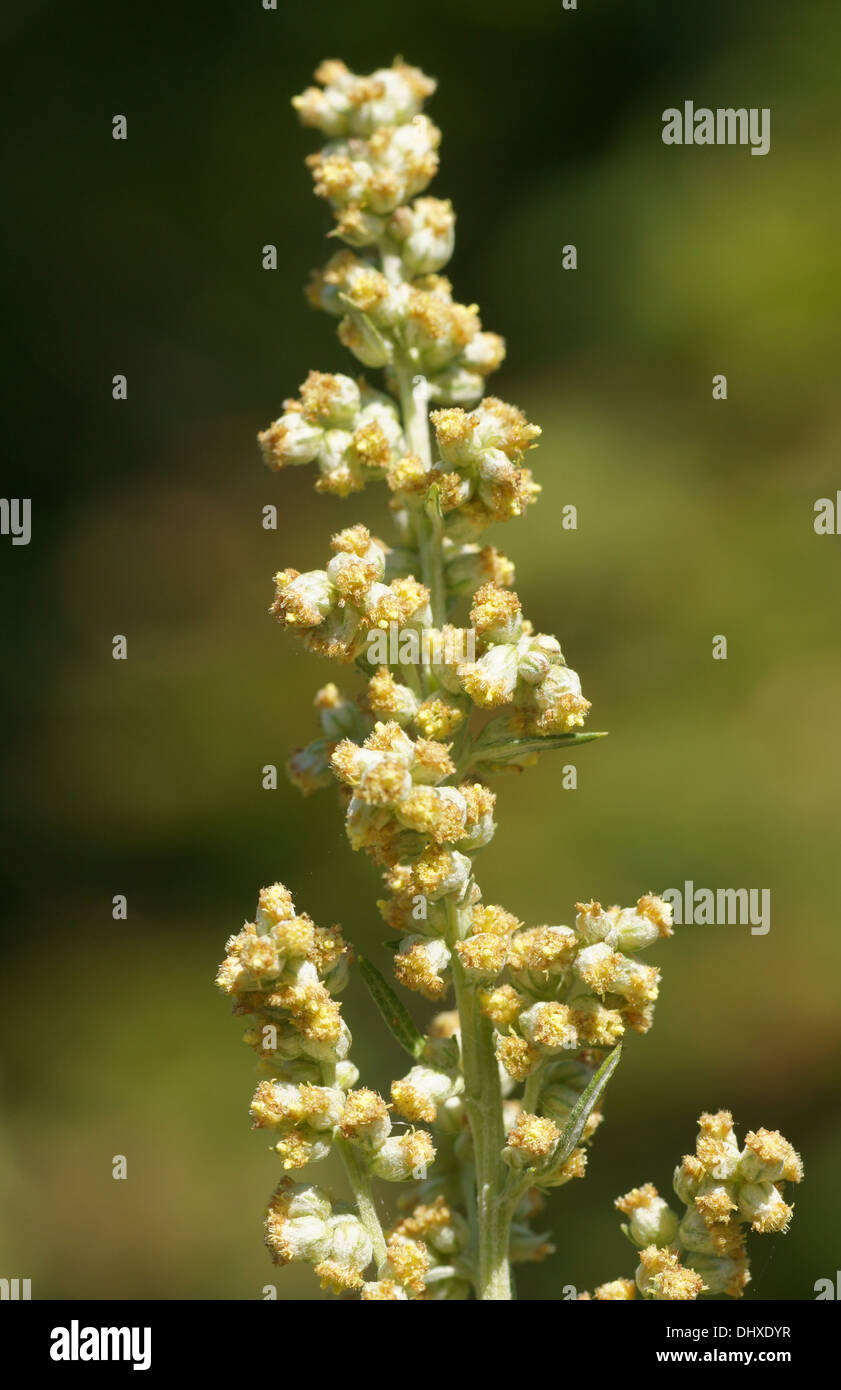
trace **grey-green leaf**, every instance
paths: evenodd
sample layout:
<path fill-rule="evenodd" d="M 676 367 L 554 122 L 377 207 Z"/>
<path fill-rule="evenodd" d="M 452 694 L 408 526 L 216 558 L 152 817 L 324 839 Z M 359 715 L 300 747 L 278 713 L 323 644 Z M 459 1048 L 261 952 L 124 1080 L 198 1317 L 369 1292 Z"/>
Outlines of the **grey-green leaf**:
<path fill-rule="evenodd" d="M 552 1158 L 552 1169 L 562 1166 L 574 1150 L 585 1127 L 588 1118 L 601 1096 L 621 1058 L 622 1046 L 620 1042 L 612 1051 L 601 1065 L 574 1106 Z"/>
<path fill-rule="evenodd" d="M 587 731 L 578 733 L 515 738 L 496 741 L 483 746 L 478 739 L 473 751 L 473 764 L 484 763 L 502 763 L 513 761 L 522 756 L 575 746 L 599 739 L 606 736 L 606 731 Z"/>
<path fill-rule="evenodd" d="M 384 1020 L 395 1038 L 410 1055 L 417 1060 L 423 1055 L 426 1041 L 417 1028 L 408 1012 L 389 985 L 379 970 L 367 958 L 359 957 L 358 962 L 360 972 Z"/>

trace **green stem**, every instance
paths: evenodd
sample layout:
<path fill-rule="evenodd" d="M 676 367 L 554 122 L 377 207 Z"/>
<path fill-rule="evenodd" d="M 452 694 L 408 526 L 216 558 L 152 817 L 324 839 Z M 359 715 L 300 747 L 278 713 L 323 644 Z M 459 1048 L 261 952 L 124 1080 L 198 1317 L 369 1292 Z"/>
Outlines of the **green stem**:
<path fill-rule="evenodd" d="M 374 1202 L 369 1172 L 361 1154 L 352 1143 L 336 1134 L 334 1144 L 342 1159 L 353 1194 L 358 1215 L 372 1242 L 374 1260 L 378 1268 L 385 1262 L 387 1255 L 385 1238 Z M 322 1083 L 327 1086 L 335 1086 L 335 1064 L 321 1064 Z"/>
<path fill-rule="evenodd" d="M 508 1249 L 513 1204 L 503 1195 L 507 1171 L 501 1156 L 505 1141 L 499 1073 L 490 1021 L 480 1012 L 475 988 L 468 983 L 457 956 L 453 956 L 452 971 L 459 1014 L 466 1104 L 473 1138 L 476 1183 L 475 1224 L 478 1237 L 477 1296 L 483 1301 L 506 1301 L 512 1298 Z M 448 596 L 443 564 L 443 523 L 436 489 L 431 489 L 424 506 L 413 514 L 424 585 L 429 589 L 433 625 L 440 628 L 446 621 Z M 409 350 L 396 353 L 394 365 L 407 447 L 429 468 L 432 462 L 428 414 L 428 393 L 426 379 L 418 373 Z M 403 278 L 402 264 L 386 245 L 381 248 L 383 271 L 394 284 Z"/>
<path fill-rule="evenodd" d="M 523 1107 L 524 1111 L 531 1114 L 536 1113 L 543 1079 L 543 1060 L 541 1059 L 529 1074 L 526 1081 L 523 1098 Z"/>
<path fill-rule="evenodd" d="M 341 1155 L 352 1190 L 358 1215 L 372 1242 L 375 1263 L 379 1267 L 384 1263 L 387 1257 L 385 1237 L 376 1210 L 372 1193 L 369 1173 L 361 1155 L 352 1143 L 340 1137 L 336 1137 L 334 1143 Z"/>
<path fill-rule="evenodd" d="M 420 458 L 427 468 L 431 467 L 432 459 L 428 415 L 428 391 L 426 378 L 416 370 L 411 351 L 405 349 L 395 353 L 394 371 L 398 386 L 404 430 L 409 450 Z M 446 621 L 447 597 L 442 561 L 441 544 L 443 530 L 441 516 L 436 504 L 428 510 L 418 510 L 414 515 L 423 581 L 429 590 L 434 625 L 440 627 Z M 392 283 L 399 284 L 403 279 L 402 259 L 384 245 L 381 249 L 381 261 L 384 273 Z"/>
<path fill-rule="evenodd" d="M 423 510 L 417 509 L 414 516 L 423 582 L 429 588 L 433 623 L 438 628 L 446 621 L 447 597 L 442 558 L 443 525 L 437 502 L 430 499 Z M 424 377 L 414 372 L 412 364 L 404 357 L 395 362 L 395 372 L 399 390 L 404 429 L 409 449 L 427 465 L 431 466 L 431 451 L 428 420 L 426 381 Z"/>
<path fill-rule="evenodd" d="M 441 528 L 440 517 L 426 515 L 418 516 L 418 531 L 419 549 L 423 582 L 429 590 L 433 625 L 439 629 L 445 624 L 447 615 L 447 598 L 441 551 Z"/>
<path fill-rule="evenodd" d="M 512 1298 L 508 1250 L 512 1203 L 502 1195 L 507 1171 L 501 1156 L 505 1141 L 499 1073 L 494 1051 L 491 1024 L 480 1011 L 475 988 L 468 982 L 458 958 L 453 956 L 452 972 L 459 1015 L 466 1104 L 470 1121 L 475 1155 L 478 1240 L 477 1295 L 482 1301 L 506 1301 Z"/>

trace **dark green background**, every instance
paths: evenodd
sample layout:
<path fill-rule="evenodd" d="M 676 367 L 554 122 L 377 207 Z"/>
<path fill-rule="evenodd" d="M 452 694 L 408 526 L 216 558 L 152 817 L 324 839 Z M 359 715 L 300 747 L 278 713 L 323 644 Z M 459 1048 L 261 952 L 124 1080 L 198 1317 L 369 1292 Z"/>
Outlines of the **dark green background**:
<path fill-rule="evenodd" d="M 5 493 L 34 499 L 32 545 L 0 548 L 3 582 L 5 1003 L 2 1275 L 32 1278 L 34 1297 L 255 1298 L 274 1274 L 259 1240 L 262 1206 L 279 1173 L 262 1135 L 248 1133 L 252 1059 L 212 982 L 226 936 L 252 914 L 258 886 L 281 877 L 319 923 L 337 921 L 382 963 L 375 871 L 347 848 L 334 799 L 260 790 L 260 769 L 312 735 L 311 692 L 333 673 L 287 640 L 266 617 L 274 569 L 322 565 L 333 529 L 383 514 L 382 496 L 316 499 L 310 469 L 272 477 L 261 466 L 253 438 L 310 369 L 352 369 L 326 318 L 309 312 L 300 288 L 326 256 L 329 219 L 301 162 L 317 141 L 298 127 L 288 102 L 326 55 L 366 72 L 400 53 L 441 80 L 430 111 L 445 133 L 434 191 L 457 205 L 456 289 L 509 344 L 509 361 L 491 385 L 544 427 L 534 465 L 545 492 L 527 519 L 490 537 L 517 560 L 517 588 L 536 626 L 558 634 L 610 739 L 580 752 L 578 791 L 561 791 L 558 759 L 499 783 L 499 834 L 479 865 L 486 893 L 530 922 L 568 922 L 576 898 L 622 901 L 678 884 L 771 888 L 772 932 L 763 939 L 738 926 L 684 927 L 654 955 L 665 972 L 654 1032 L 629 1044 L 584 1181 L 552 1200 L 555 1259 L 521 1271 L 521 1293 L 548 1299 L 634 1269 L 611 1199 L 646 1179 L 665 1190 L 701 1109 L 732 1106 L 739 1129 L 779 1126 L 805 1155 L 806 1173 L 790 1235 L 755 1240 L 750 1297 L 804 1299 L 840 1265 L 838 1064 L 839 538 L 815 536 L 813 502 L 840 487 L 838 4 L 626 3 L 472 0 L 338 4 L 193 4 L 8 4 L 2 20 L 4 59 Z M 771 150 L 663 147 L 661 111 L 683 103 L 772 107 Z M 405 1066 L 356 983 L 345 997 L 359 1064 L 381 1088 Z M 277 1273 L 281 1295 L 316 1296 L 310 1272 Z M 279 532 L 261 530 L 261 507 L 279 504 Z M 278 272 L 260 269 L 262 245 L 280 247 Z M 128 662 L 111 661 L 112 634 L 128 635 Z M 564 504 L 578 506 L 579 531 L 559 531 Z M 111 376 L 128 375 L 128 402 L 111 401 Z M 712 375 L 727 373 L 729 400 L 711 400 Z M 115 112 L 128 115 L 128 142 L 110 139 Z M 113 894 L 128 895 L 128 922 L 111 920 Z M 560 250 L 575 242 L 580 269 L 562 272 Z M 111 1156 L 128 1156 L 128 1181 L 111 1180 Z M 729 638 L 728 662 L 711 660 L 714 634 Z"/>

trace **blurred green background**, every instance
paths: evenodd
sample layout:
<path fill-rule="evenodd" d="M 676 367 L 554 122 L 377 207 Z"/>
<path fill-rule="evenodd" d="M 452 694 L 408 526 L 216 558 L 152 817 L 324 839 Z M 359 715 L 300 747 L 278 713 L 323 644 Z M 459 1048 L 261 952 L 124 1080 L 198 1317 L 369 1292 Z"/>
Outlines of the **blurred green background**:
<path fill-rule="evenodd" d="M 582 2 L 572 13 L 555 0 L 430 0 L 423 6 L 227 3 L 27 3 L 4 9 L 7 331 L 2 342 L 9 494 L 33 497 L 32 545 L 3 547 L 5 1004 L 0 1274 L 32 1278 L 35 1298 L 258 1298 L 268 1282 L 289 1298 L 317 1296 L 309 1270 L 273 1271 L 261 1243 L 261 1210 L 279 1172 L 262 1135 L 248 1132 L 253 1060 L 212 981 L 227 935 L 253 914 L 258 886 L 281 877 L 319 923 L 337 922 L 384 966 L 376 871 L 347 847 L 334 797 L 261 790 L 260 769 L 313 735 L 312 691 L 333 673 L 284 637 L 266 616 L 275 568 L 320 566 L 332 530 L 384 512 L 375 490 L 343 502 L 315 497 L 308 468 L 273 477 L 262 468 L 253 438 L 310 369 L 350 369 L 328 319 L 308 311 L 300 287 L 326 256 L 329 219 L 302 165 L 316 138 L 298 128 L 288 104 L 324 55 L 366 72 L 401 53 L 441 81 L 430 112 L 444 130 L 441 171 L 431 190 L 457 205 L 456 291 L 508 340 L 509 360 L 491 386 L 544 427 L 534 466 L 545 491 L 526 521 L 489 536 L 517 561 L 517 588 L 537 628 L 557 632 L 609 739 L 580 751 L 578 790 L 561 790 L 559 758 L 499 783 L 498 837 L 479 865 L 486 894 L 530 922 L 567 922 L 575 899 L 632 902 L 643 891 L 683 885 L 771 888 L 772 926 L 765 938 L 739 926 L 684 927 L 654 955 L 665 972 L 654 1032 L 630 1042 L 585 1179 L 552 1198 L 555 1258 L 520 1272 L 521 1295 L 547 1300 L 634 1269 L 611 1199 L 646 1179 L 666 1189 L 701 1108 L 732 1107 L 739 1128 L 779 1126 L 803 1153 L 807 1169 L 790 1235 L 754 1242 L 752 1298 L 805 1298 L 841 1264 L 836 1194 L 841 1147 L 837 919 L 838 810 L 841 799 L 838 538 L 815 536 L 813 502 L 839 488 L 841 300 L 837 4 Z M 661 111 L 682 104 L 772 107 L 771 150 L 663 147 Z M 345 1003 L 364 1077 L 381 1088 L 406 1065 L 355 982 Z M 261 270 L 260 248 L 279 245 L 279 271 Z M 279 505 L 279 532 L 261 529 L 261 507 Z M 111 660 L 112 634 L 128 635 L 128 662 Z M 558 528 L 564 504 L 578 506 L 578 532 Z M 111 116 L 128 115 L 128 142 L 111 140 Z M 111 377 L 128 375 L 128 402 L 111 401 Z M 578 245 L 579 270 L 561 270 L 563 244 Z M 128 895 L 128 921 L 111 920 L 113 894 Z M 712 375 L 724 372 L 730 399 L 712 401 Z M 112 1155 L 127 1155 L 128 1181 L 111 1179 Z M 713 635 L 727 635 L 729 660 L 712 661 Z"/>

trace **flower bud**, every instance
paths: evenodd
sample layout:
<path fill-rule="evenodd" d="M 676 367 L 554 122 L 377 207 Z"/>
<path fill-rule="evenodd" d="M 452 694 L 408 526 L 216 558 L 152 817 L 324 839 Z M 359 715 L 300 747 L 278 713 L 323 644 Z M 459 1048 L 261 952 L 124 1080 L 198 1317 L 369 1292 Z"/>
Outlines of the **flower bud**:
<path fill-rule="evenodd" d="M 505 966 L 507 954 L 507 945 L 505 939 L 490 933 L 476 933 L 456 943 L 455 948 L 467 977 L 472 982 L 488 981 L 496 978 Z"/>
<path fill-rule="evenodd" d="M 617 1199 L 614 1206 L 629 1217 L 629 1223 L 622 1228 L 639 1248 L 651 1245 L 666 1246 L 673 1242 L 678 1226 L 678 1218 L 665 1201 L 659 1196 L 655 1187 L 649 1183 L 640 1188 L 633 1189 L 623 1197 Z"/>
<path fill-rule="evenodd" d="M 388 1138 L 374 1155 L 371 1166 L 372 1172 L 383 1180 L 395 1182 L 405 1181 L 411 1178 L 425 1178 L 427 1168 L 434 1159 L 435 1149 L 430 1135 L 423 1129 Z"/>
<path fill-rule="evenodd" d="M 322 1161 L 330 1154 L 330 1140 L 319 1136 L 306 1126 L 287 1132 L 274 1146 L 285 1170 L 298 1170 L 310 1164 Z"/>
<path fill-rule="evenodd" d="M 417 1296 L 423 1293 L 425 1288 L 425 1278 L 431 1263 L 428 1250 L 424 1242 L 404 1234 L 397 1230 L 390 1237 L 387 1247 L 387 1261 L 383 1272 L 391 1275 L 395 1281 Z"/>
<path fill-rule="evenodd" d="M 727 1110 L 714 1113 L 703 1113 L 699 1119 L 699 1130 L 696 1142 L 696 1154 L 709 1176 L 726 1181 L 737 1174 L 741 1155 L 732 1126 L 732 1115 Z"/>
<path fill-rule="evenodd" d="M 595 1288 L 593 1297 L 598 1301 L 626 1301 L 635 1299 L 637 1292 L 636 1284 L 632 1280 L 622 1278 L 607 1282 Z M 589 1294 L 579 1295 L 579 1299 L 589 1299 Z"/>
<path fill-rule="evenodd" d="M 673 1188 L 680 1201 L 688 1206 L 692 1204 L 699 1191 L 705 1175 L 703 1166 L 694 1155 L 685 1155 L 680 1165 L 675 1168 L 673 1178 Z"/>
<path fill-rule="evenodd" d="M 624 952 L 635 952 L 653 944 L 658 939 L 660 934 L 656 925 L 649 919 L 640 915 L 633 909 L 624 909 L 617 916 L 610 929 L 608 940 L 617 950 Z"/>
<path fill-rule="evenodd" d="M 341 1061 L 336 1066 L 336 1085 L 345 1092 L 355 1086 L 359 1078 L 359 1070 L 351 1061 Z"/>
<path fill-rule="evenodd" d="M 341 1214 L 329 1218 L 328 1225 L 329 1252 L 327 1258 L 341 1265 L 346 1265 L 360 1273 L 370 1264 L 373 1257 L 372 1241 L 359 1218 L 352 1214 Z"/>
<path fill-rule="evenodd" d="M 502 1153 L 503 1160 L 510 1166 L 516 1169 L 531 1167 L 540 1162 L 549 1158 L 561 1137 L 561 1132 L 551 1120 L 524 1111 L 508 1134 L 506 1147 Z"/>
<path fill-rule="evenodd" d="M 412 1067 L 405 1077 L 392 1083 L 391 1094 L 395 1109 L 403 1118 L 411 1122 L 433 1122 L 437 1116 L 437 1108 L 463 1087 L 463 1082 L 429 1066 L 417 1065 Z"/>
<path fill-rule="evenodd" d="M 341 1130 L 343 1137 L 371 1149 L 379 1148 L 387 1138 L 391 1130 L 391 1122 L 385 1102 L 375 1091 L 365 1088 L 347 1093 L 341 1118 Z"/>
<path fill-rule="evenodd" d="M 312 1057 L 321 1062 L 335 1062 L 344 1060 L 348 1055 L 352 1041 L 350 1031 L 343 1019 L 339 1018 L 335 1040 L 322 1039 L 301 1035 L 301 1048 L 304 1054 Z"/>
<path fill-rule="evenodd" d="M 403 1288 L 390 1279 L 364 1283 L 359 1298 L 364 1301 L 408 1301 L 408 1295 Z"/>
<path fill-rule="evenodd" d="M 460 406 L 472 403 L 482 394 L 485 384 L 483 377 L 479 372 L 462 365 L 454 365 L 433 373 L 428 376 L 429 399 L 444 406 Z"/>
<path fill-rule="evenodd" d="M 682 1265 L 677 1252 L 651 1246 L 642 1251 L 636 1274 L 637 1287 L 645 1297 L 658 1301 L 690 1301 L 696 1299 L 706 1286 L 700 1275 Z"/>
<path fill-rule="evenodd" d="M 538 1001 L 520 1015 L 518 1022 L 519 1030 L 526 1039 L 543 1053 L 550 1054 L 578 1046 L 578 1036 L 569 1006 L 556 1001 Z"/>
<path fill-rule="evenodd" d="M 461 355 L 461 360 L 465 366 L 483 377 L 498 369 L 505 358 L 506 352 L 505 341 L 499 334 L 488 332 L 477 332 L 466 345 Z"/>
<path fill-rule="evenodd" d="M 474 704 L 481 708 L 494 708 L 512 701 L 518 677 L 518 665 L 517 646 L 510 644 L 502 643 L 490 647 L 477 661 L 461 664 L 458 669 L 458 676 L 461 687 L 470 697 Z"/>
<path fill-rule="evenodd" d="M 286 772 L 290 781 L 305 797 L 320 789 L 333 784 L 333 778 L 329 763 L 330 742 L 326 739 L 317 739 L 305 747 L 292 749 L 286 762 Z"/>
<path fill-rule="evenodd" d="M 716 1240 L 701 1212 L 695 1206 L 690 1206 L 686 1211 L 678 1228 L 678 1241 L 683 1250 L 697 1254 L 714 1254 L 719 1253 Z"/>
<path fill-rule="evenodd" d="M 599 902 L 592 900 L 587 903 L 576 903 L 576 914 L 575 933 L 579 940 L 587 945 L 591 945 L 606 941 L 612 945 L 610 938 L 616 922 L 612 914 L 604 910 Z"/>
<path fill-rule="evenodd" d="M 285 467 L 302 465 L 314 461 L 321 447 L 323 438 L 323 429 L 317 424 L 307 420 L 299 410 L 286 412 L 257 436 L 264 462 L 275 472 Z"/>
<path fill-rule="evenodd" d="M 320 1189 L 304 1184 L 294 1184 L 286 1179 L 281 1182 L 271 1198 L 265 1221 L 265 1242 L 276 1264 L 285 1264 L 296 1260 L 309 1261 L 323 1258 L 329 1247 L 328 1221 L 331 1215 L 331 1203 Z"/>
<path fill-rule="evenodd" d="M 523 617 L 518 597 L 514 592 L 490 583 L 484 585 L 475 593 L 470 616 L 477 634 L 481 641 L 486 644 L 517 643 L 522 633 Z"/>
<path fill-rule="evenodd" d="M 742 1185 L 738 1190 L 739 1214 L 745 1219 L 750 1221 L 753 1230 L 760 1233 L 786 1232 L 794 1209 L 786 1203 L 775 1185 L 770 1182 L 763 1181 Z"/>
<path fill-rule="evenodd" d="M 741 1297 L 746 1285 L 750 1280 L 747 1257 L 743 1250 L 732 1254 L 718 1255 L 707 1253 L 692 1254 L 687 1260 L 687 1265 L 702 1279 L 705 1292 L 711 1295 L 725 1294 L 733 1299 Z"/>
<path fill-rule="evenodd" d="M 276 596 L 271 611 L 279 620 L 291 627 L 308 628 L 320 625 L 332 609 L 336 595 L 325 571 L 319 570 L 299 574 L 291 569 L 275 574 Z"/>
<path fill-rule="evenodd" d="M 747 1134 L 739 1165 L 741 1176 L 748 1181 L 768 1181 L 775 1182 L 781 1180 L 799 1182 L 803 1174 L 802 1161 L 792 1146 L 779 1132 L 762 1129 Z"/>
<path fill-rule="evenodd" d="M 451 202 L 429 197 L 416 199 L 413 205 L 399 207 L 391 217 L 388 228 L 389 234 L 401 243 L 401 253 L 404 265 L 410 277 L 430 274 L 437 271 L 448 262 L 453 252 L 455 218 Z"/>
<path fill-rule="evenodd" d="M 734 1199 L 734 1182 L 722 1182 L 709 1177 L 704 1177 L 694 1198 L 694 1205 L 707 1224 L 724 1223 L 729 1222 L 731 1213 L 736 1210 L 737 1205 Z"/>
<path fill-rule="evenodd" d="M 524 1038 L 512 1034 L 507 1036 L 498 1036 L 496 1040 L 496 1056 L 501 1066 L 509 1077 L 516 1081 L 524 1081 L 540 1059 L 541 1052 Z"/>
<path fill-rule="evenodd" d="M 400 953 L 395 957 L 394 966 L 396 977 L 405 987 L 420 993 L 430 999 L 438 998 L 445 990 L 444 974 L 449 964 L 451 956 L 450 950 L 441 939 L 429 939 L 418 937 L 407 937 L 402 939 Z"/>
<path fill-rule="evenodd" d="M 264 979 L 270 980 L 278 976 L 282 971 L 284 962 L 278 951 L 278 946 L 270 935 L 247 935 L 242 943 L 239 955 L 240 964 L 257 980 Z"/>
<path fill-rule="evenodd" d="M 326 428 L 352 429 L 361 407 L 360 389 L 354 380 L 342 374 L 327 374 L 311 371 L 301 388 L 301 402 L 305 417 Z"/>

